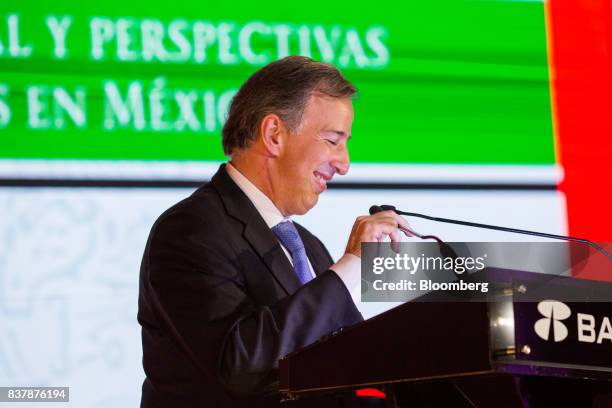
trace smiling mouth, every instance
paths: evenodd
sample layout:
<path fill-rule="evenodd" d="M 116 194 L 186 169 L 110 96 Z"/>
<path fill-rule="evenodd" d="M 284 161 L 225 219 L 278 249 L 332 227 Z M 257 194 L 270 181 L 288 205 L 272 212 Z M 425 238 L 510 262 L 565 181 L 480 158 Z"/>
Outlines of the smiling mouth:
<path fill-rule="evenodd" d="M 331 180 L 333 176 L 329 176 L 324 174 L 317 171 L 316 171 L 314 172 L 313 172 L 316 181 L 320 189 L 320 191 L 324 191 L 327 187 L 327 182 Z"/>

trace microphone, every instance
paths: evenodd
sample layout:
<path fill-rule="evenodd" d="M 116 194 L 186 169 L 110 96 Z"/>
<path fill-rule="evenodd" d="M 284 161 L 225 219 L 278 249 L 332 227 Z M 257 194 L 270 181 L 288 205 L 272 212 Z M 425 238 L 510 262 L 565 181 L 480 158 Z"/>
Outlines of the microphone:
<path fill-rule="evenodd" d="M 386 211 L 390 210 L 395 212 L 400 215 L 416 217 L 438 222 L 448 223 L 478 228 L 488 229 L 506 232 L 542 237 L 561 240 L 578 242 L 586 244 L 590 246 L 598 251 L 608 258 L 608 260 L 612 260 L 612 255 L 606 251 L 606 249 L 592 241 L 586 239 L 552 234 L 534 231 L 524 230 L 514 228 L 499 226 L 478 223 L 430 216 L 412 212 L 405 212 L 397 209 L 393 206 L 389 205 L 372 205 L 369 210 L 370 214 L 374 214 L 381 211 Z M 426 236 L 419 236 L 424 239 Z M 427 238 L 434 237 L 432 236 L 427 236 Z"/>
<path fill-rule="evenodd" d="M 399 226 L 398 229 L 406 234 L 406 235 L 411 236 L 415 236 L 419 238 L 424 239 L 423 235 L 416 232 L 416 231 Z M 370 215 L 372 215 L 379 212 L 384 211 L 380 206 L 374 205 L 370 207 L 369 211 Z M 438 238 L 434 237 L 434 239 L 439 240 Z M 392 209 L 395 211 L 395 208 Z"/>
<path fill-rule="evenodd" d="M 406 228 L 399 226 L 398 229 L 408 236 L 415 236 L 419 238 L 424 240 L 431 239 L 435 240 L 438 244 L 441 251 L 443 255 L 447 257 L 451 257 L 455 259 L 458 257 L 456 253 L 447 243 L 443 241 L 438 237 L 434 235 L 422 235 L 411 229 Z M 398 213 L 393 206 L 382 206 L 372 205 L 369 210 L 370 215 L 383 211 L 388 210 L 392 210 Z"/>

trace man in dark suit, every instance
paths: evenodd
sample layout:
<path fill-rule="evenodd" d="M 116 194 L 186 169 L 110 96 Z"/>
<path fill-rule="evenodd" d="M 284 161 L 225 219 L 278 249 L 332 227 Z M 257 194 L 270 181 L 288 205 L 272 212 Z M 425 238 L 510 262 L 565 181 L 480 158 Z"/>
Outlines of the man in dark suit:
<path fill-rule="evenodd" d="M 336 264 L 318 239 L 289 217 L 305 213 L 313 207 L 335 173 L 346 174 L 349 164 L 347 146 L 353 119 L 352 98 L 356 90 L 333 66 L 301 57 L 288 57 L 263 68 L 251 76 L 234 97 L 223 133 L 223 147 L 231 162 L 221 166 L 210 182 L 160 216 L 152 228 L 142 260 L 138 319 L 142 326 L 143 364 L 147 377 L 143 385 L 142 407 L 235 407 L 278 406 L 278 360 L 288 353 L 312 343 L 328 333 L 363 320 L 355 305 L 359 297 L 360 242 L 383 240 L 387 236 L 398 241 L 398 226 L 408 227 L 404 220 L 391 211 L 358 218 L 350 234 L 345 255 Z"/>

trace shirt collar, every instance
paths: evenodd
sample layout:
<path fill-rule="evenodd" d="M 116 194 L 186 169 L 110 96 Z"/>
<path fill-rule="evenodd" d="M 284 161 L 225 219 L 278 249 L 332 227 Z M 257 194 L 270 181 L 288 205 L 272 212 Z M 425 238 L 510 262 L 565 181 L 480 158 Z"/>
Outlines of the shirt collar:
<path fill-rule="evenodd" d="M 291 221 L 290 217 L 284 217 L 268 196 L 267 196 L 260 190 L 246 177 L 237 169 L 232 164 L 228 162 L 225 167 L 227 172 L 230 177 L 246 195 L 253 204 L 268 226 L 270 228 L 271 228 L 283 221 Z"/>

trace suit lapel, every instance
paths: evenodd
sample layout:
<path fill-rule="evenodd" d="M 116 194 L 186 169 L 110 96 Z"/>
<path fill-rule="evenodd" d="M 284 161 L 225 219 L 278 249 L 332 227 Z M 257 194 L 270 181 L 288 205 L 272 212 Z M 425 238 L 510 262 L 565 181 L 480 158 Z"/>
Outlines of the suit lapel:
<path fill-rule="evenodd" d="M 268 227 L 252 203 L 226 172 L 224 163 L 213 177 L 210 184 L 218 191 L 228 214 L 244 224 L 243 236 L 262 260 L 282 288 L 289 294 L 294 293 L 301 285 L 290 263 L 273 233 Z"/>
<path fill-rule="evenodd" d="M 289 295 L 293 293 L 301 286 L 301 284 L 291 264 L 276 238 L 262 219 L 261 222 L 266 231 L 264 235 L 260 224 L 252 219 L 246 226 L 244 233 L 245 239 L 250 243 L 279 283 Z"/>

